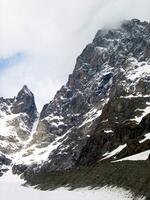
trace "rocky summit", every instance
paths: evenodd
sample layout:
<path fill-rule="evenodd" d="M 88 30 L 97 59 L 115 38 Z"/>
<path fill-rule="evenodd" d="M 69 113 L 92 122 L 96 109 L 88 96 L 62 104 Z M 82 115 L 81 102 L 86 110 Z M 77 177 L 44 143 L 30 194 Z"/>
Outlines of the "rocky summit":
<path fill-rule="evenodd" d="M 73 73 L 69 77 L 68 82 L 56 94 L 53 100 L 44 106 L 37 121 L 37 112 L 32 92 L 25 85 L 18 95 L 18 96 L 12 99 L 0 99 L 0 151 L 6 155 L 12 155 L 13 169 L 14 173 L 20 173 L 24 172 L 25 177 L 30 177 L 35 174 L 41 174 L 48 171 L 63 170 L 74 168 L 83 165 L 89 165 L 106 160 L 116 160 L 121 159 L 143 152 L 147 152 L 150 148 L 150 23 L 146 22 L 142 22 L 137 19 L 124 21 L 119 28 L 109 30 L 105 29 L 98 31 L 92 43 L 87 45 L 81 54 L 77 59 Z"/>
<path fill-rule="evenodd" d="M 0 155 L 0 169 L 2 168 L 2 164 L 7 165 L 11 163 L 11 159 L 13 159 L 17 152 L 20 152 L 30 137 L 32 131 L 33 125 L 38 115 L 36 107 L 34 100 L 34 97 L 30 90 L 25 85 L 20 91 L 16 97 L 8 99 L 0 98 L 0 150 L 1 154 Z M 9 159 L 5 157 L 6 156 L 10 157 L 9 158 Z M 7 161 L 10 160 L 10 162 Z"/>

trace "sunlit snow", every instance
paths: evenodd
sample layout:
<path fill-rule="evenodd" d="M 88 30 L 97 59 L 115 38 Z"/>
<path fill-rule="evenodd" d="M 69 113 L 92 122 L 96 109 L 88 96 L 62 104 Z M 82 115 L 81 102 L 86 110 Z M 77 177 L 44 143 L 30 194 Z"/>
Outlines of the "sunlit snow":
<path fill-rule="evenodd" d="M 135 154 L 131 156 L 123 158 L 124 159 L 117 160 L 119 161 L 130 160 L 134 161 L 141 160 L 147 160 L 150 153 L 150 150 L 146 150 L 148 151 L 145 151 L 141 153 Z"/>
<path fill-rule="evenodd" d="M 132 195 L 128 192 L 123 190 L 124 189 L 107 188 L 103 188 L 95 190 L 88 190 L 88 188 L 75 190 L 76 191 L 68 191 L 67 189 L 63 188 L 53 191 L 41 191 L 34 189 L 30 187 L 24 187 L 22 186 L 23 182 L 19 177 L 20 176 L 12 175 L 11 171 L 8 171 L 4 176 L 0 178 L 0 199 L 3 200 L 8 200 L 12 199 L 19 200 L 42 200 L 40 199 L 49 200 L 99 200 L 128 200 L 133 199 Z"/>

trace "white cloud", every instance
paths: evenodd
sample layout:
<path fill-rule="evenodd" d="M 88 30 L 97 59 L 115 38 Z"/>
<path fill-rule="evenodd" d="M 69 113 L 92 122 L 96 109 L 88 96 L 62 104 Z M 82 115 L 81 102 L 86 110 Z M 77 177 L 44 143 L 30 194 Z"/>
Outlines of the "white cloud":
<path fill-rule="evenodd" d="M 104 26 L 116 26 L 122 19 L 139 18 L 142 20 L 150 20 L 150 0 L 75 0 L 11 0 L 0 0 L 0 57 L 8 57 L 18 52 L 22 52 L 28 55 L 27 60 L 23 59 L 23 62 L 4 70 L 0 75 L 0 83 L 1 87 L 0 92 L 0 96 L 14 96 L 23 84 L 27 84 L 35 94 L 38 106 L 40 106 L 50 100 L 60 86 L 66 82 L 68 74 L 72 72 L 75 62 L 76 57 L 80 54 L 85 45 L 91 41 L 98 29 Z"/>

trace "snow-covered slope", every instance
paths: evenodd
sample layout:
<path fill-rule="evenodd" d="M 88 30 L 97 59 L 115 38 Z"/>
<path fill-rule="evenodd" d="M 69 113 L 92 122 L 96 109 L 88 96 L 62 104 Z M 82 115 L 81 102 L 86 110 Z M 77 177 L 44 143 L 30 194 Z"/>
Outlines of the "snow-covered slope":
<path fill-rule="evenodd" d="M 36 190 L 32 188 L 26 187 L 21 186 L 25 182 L 18 177 L 20 176 L 16 176 L 11 173 L 11 171 L 8 171 L 0 180 L 0 188 L 1 200 L 8 200 L 12 198 L 16 200 L 21 200 L 19 199 L 26 200 L 40 200 L 42 199 L 47 200 L 51 199 L 56 200 L 82 200 L 83 198 L 86 200 L 97 200 L 99 196 L 100 200 L 104 199 L 107 200 L 128 200 L 133 199 L 133 197 L 131 193 L 122 189 L 116 188 L 107 188 L 109 187 L 102 188 L 98 190 L 89 190 L 88 188 L 76 190 L 74 191 L 69 191 L 65 188 L 61 188 L 57 190 L 53 191 L 44 191 L 46 192 Z M 137 200 L 144 200 L 144 198 L 137 198 Z"/>
<path fill-rule="evenodd" d="M 35 120 L 36 120 L 37 116 L 37 111 L 34 100 L 34 97 L 30 90 L 25 85 L 19 92 L 17 96 L 11 99 L 8 99 L 0 98 L 0 153 L 10 158 L 15 156 L 17 151 L 18 153 L 25 146 L 31 135 L 31 131 Z"/>

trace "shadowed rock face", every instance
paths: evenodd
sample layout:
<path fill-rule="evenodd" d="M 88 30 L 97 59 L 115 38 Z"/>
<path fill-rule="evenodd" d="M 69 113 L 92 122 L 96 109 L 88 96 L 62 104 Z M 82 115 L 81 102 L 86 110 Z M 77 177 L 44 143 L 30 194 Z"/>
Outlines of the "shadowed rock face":
<path fill-rule="evenodd" d="M 4 165 L 2 164 L 6 165 L 10 165 L 11 162 L 12 161 L 5 156 L 6 155 L 0 154 L 0 165 Z"/>
<path fill-rule="evenodd" d="M 37 173 L 41 173 L 45 171 L 60 170 L 70 168 L 78 165 L 89 164 L 93 163 L 102 158 L 105 153 L 112 150 L 122 144 L 126 144 L 130 140 L 139 138 L 149 131 L 149 120 L 143 121 L 150 111 L 150 53 L 149 49 L 150 39 L 150 26 L 148 22 L 142 22 L 136 19 L 123 22 L 120 28 L 109 30 L 99 30 L 96 35 L 92 43 L 87 45 L 77 60 L 73 73 L 69 77 L 68 82 L 57 92 L 53 100 L 44 106 L 40 116 L 40 120 L 35 134 L 27 151 L 36 152 L 47 147 L 47 152 L 49 152 L 47 159 L 41 159 L 42 164 L 36 163 L 36 165 L 27 167 L 26 172 L 26 176 L 30 176 L 32 172 Z M 51 151 L 49 147 L 51 144 L 53 147 Z M 30 153 L 31 159 L 33 159 Z"/>
<path fill-rule="evenodd" d="M 32 119 L 33 117 L 33 119 L 37 117 L 37 109 L 35 104 L 34 97 L 33 93 L 29 90 L 27 86 L 25 85 L 19 92 L 15 100 L 11 109 L 12 113 L 16 114 L 20 113 L 24 113 L 28 114 Z"/>
<path fill-rule="evenodd" d="M 8 171 L 8 167 L 10 167 L 11 161 L 11 160 L 7 158 L 4 154 L 0 154 L 0 176 L 1 176 L 6 172 Z"/>

